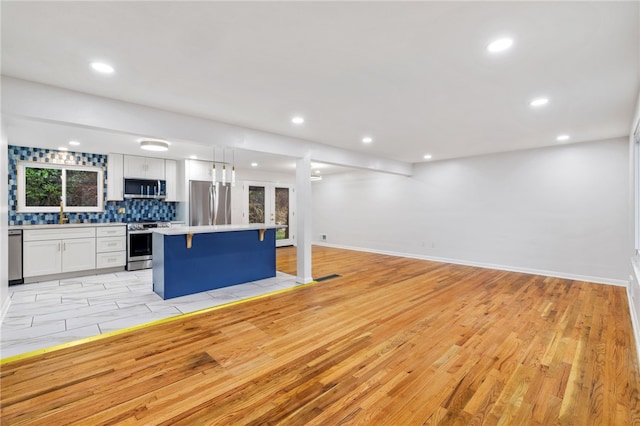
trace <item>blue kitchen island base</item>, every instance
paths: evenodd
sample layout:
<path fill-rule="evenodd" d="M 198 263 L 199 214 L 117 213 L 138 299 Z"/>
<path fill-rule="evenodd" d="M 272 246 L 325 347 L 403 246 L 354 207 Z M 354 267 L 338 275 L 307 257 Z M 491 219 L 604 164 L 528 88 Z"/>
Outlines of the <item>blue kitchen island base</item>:
<path fill-rule="evenodd" d="M 276 272 L 275 229 L 249 229 L 215 226 L 217 227 L 190 227 L 157 231 L 153 233 L 153 291 L 164 299 L 168 299 L 248 282 L 274 277 Z M 200 228 L 210 228 L 210 233 Z"/>

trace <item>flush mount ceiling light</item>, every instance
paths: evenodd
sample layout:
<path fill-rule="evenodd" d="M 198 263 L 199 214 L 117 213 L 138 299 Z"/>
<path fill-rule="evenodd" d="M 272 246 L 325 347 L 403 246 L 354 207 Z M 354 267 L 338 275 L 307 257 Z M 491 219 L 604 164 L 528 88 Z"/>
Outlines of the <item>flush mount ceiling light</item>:
<path fill-rule="evenodd" d="M 292 118 L 291 121 L 293 124 L 301 124 L 305 121 L 303 117 L 299 116 L 296 116 Z"/>
<path fill-rule="evenodd" d="M 363 143 L 370 143 L 372 142 L 372 138 L 370 137 L 364 137 L 362 140 Z"/>
<path fill-rule="evenodd" d="M 318 181 L 322 180 L 322 176 L 312 176 L 310 177 L 311 181 Z"/>
<path fill-rule="evenodd" d="M 253 167 L 257 167 L 258 165 L 258 163 L 254 162 L 252 162 L 251 165 Z"/>
<path fill-rule="evenodd" d="M 149 151 L 167 151 L 169 147 L 169 143 L 165 141 L 161 140 L 152 140 L 146 139 L 148 140 L 140 140 L 139 143 L 141 149 Z"/>
<path fill-rule="evenodd" d="M 92 69 L 98 72 L 106 74 L 110 74 L 114 72 L 114 68 L 112 66 L 105 63 L 99 62 L 92 62 L 90 65 Z"/>
<path fill-rule="evenodd" d="M 195 159 L 199 158 L 195 155 L 190 155 L 189 159 L 190 158 L 191 159 Z"/>
<path fill-rule="evenodd" d="M 548 98 L 540 97 L 542 98 L 537 98 L 531 101 L 530 104 L 531 107 L 540 107 L 545 105 L 548 104 L 549 100 Z"/>
<path fill-rule="evenodd" d="M 426 160 L 428 160 L 432 159 L 432 155 L 431 154 L 427 154 L 422 157 Z"/>
<path fill-rule="evenodd" d="M 73 146 L 77 146 L 80 145 L 80 142 L 73 140 L 71 141 L 69 141 L 68 144 Z"/>
<path fill-rule="evenodd" d="M 497 53 L 505 51 L 509 49 L 513 44 L 513 39 L 506 37 L 504 38 L 496 39 L 487 46 L 487 50 L 491 53 Z"/>
<path fill-rule="evenodd" d="M 556 138 L 557 141 L 566 141 L 570 139 L 570 136 L 567 134 L 560 134 L 562 135 L 558 135 Z"/>

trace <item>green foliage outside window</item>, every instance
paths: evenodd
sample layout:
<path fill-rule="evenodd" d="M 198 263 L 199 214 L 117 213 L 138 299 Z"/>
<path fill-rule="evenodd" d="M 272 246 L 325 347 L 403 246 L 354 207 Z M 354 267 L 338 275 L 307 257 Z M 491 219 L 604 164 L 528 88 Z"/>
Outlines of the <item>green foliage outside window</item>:
<path fill-rule="evenodd" d="M 29 167 L 25 169 L 25 184 L 26 206 L 57 206 L 60 204 L 62 195 L 62 169 L 34 168 Z"/>
<path fill-rule="evenodd" d="M 18 180 L 20 198 L 18 205 L 18 211 L 25 212 L 57 212 L 62 202 L 65 212 L 76 212 L 103 211 L 103 189 L 104 185 L 102 168 L 96 167 L 69 166 L 63 165 L 42 163 L 42 164 L 24 162 L 18 165 L 19 176 L 22 172 L 23 179 Z"/>
<path fill-rule="evenodd" d="M 78 170 L 66 170 L 66 206 L 96 206 L 97 204 L 98 189 L 97 182 L 97 172 Z"/>
<path fill-rule="evenodd" d="M 249 223 L 265 223 L 265 187 L 259 187 L 249 186 Z"/>

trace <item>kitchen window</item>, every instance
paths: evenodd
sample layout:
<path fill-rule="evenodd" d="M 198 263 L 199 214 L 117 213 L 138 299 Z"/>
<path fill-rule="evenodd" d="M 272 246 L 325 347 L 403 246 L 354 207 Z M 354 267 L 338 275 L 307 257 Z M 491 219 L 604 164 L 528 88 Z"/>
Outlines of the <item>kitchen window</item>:
<path fill-rule="evenodd" d="M 101 167 L 79 166 L 74 166 L 27 162 L 19 162 L 17 166 L 18 212 L 22 213 L 37 212 L 59 212 L 61 203 L 65 212 L 99 212 L 104 211 L 104 188 L 103 171 Z"/>

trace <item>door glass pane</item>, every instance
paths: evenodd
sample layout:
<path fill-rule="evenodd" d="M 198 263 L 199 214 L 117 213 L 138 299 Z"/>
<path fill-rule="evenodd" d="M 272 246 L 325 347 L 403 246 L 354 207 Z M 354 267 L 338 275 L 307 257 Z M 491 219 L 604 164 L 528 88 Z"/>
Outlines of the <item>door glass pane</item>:
<path fill-rule="evenodd" d="M 276 225 L 287 225 L 287 227 L 276 229 L 276 239 L 289 239 L 289 188 L 275 188 L 275 203 Z"/>
<path fill-rule="evenodd" d="M 265 187 L 257 186 L 249 186 L 249 223 L 265 223 Z"/>
<path fill-rule="evenodd" d="M 38 206 L 59 206 L 61 201 L 62 191 L 62 169 L 25 167 L 25 206 L 29 207 Z"/>
<path fill-rule="evenodd" d="M 83 207 L 90 206 L 94 207 L 98 205 L 98 199 L 97 199 L 99 190 L 98 185 L 98 173 L 93 171 L 75 170 L 66 170 L 66 206 L 79 206 Z"/>

